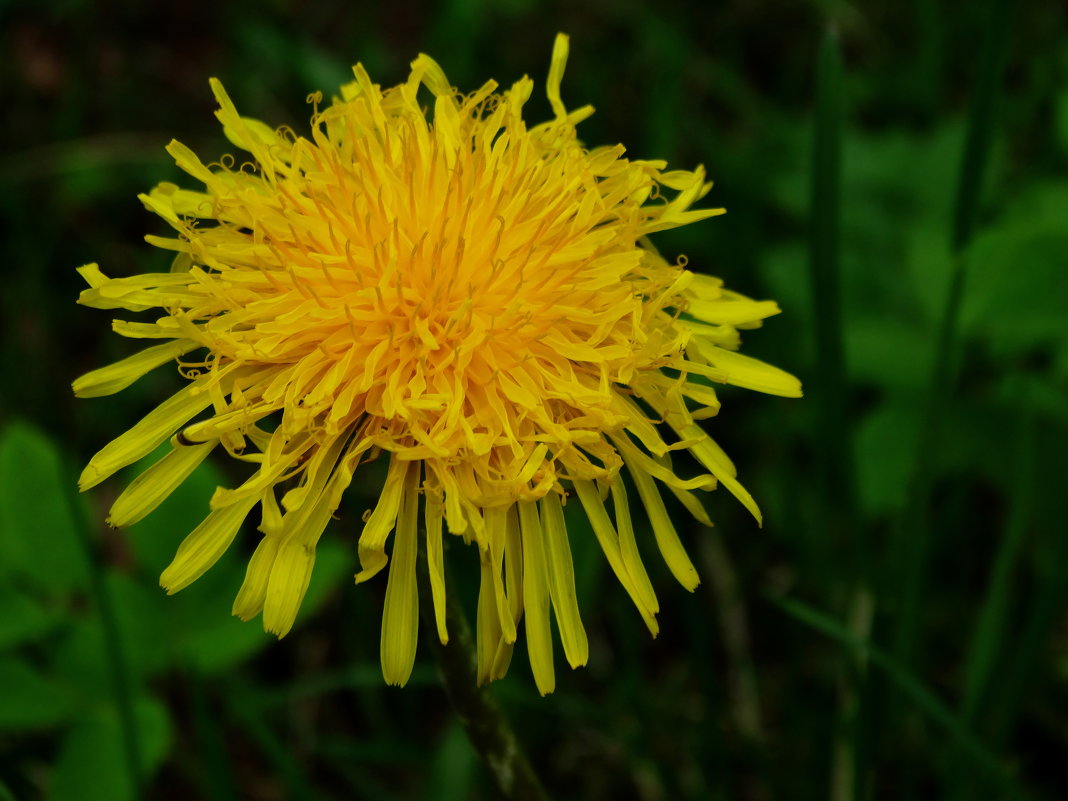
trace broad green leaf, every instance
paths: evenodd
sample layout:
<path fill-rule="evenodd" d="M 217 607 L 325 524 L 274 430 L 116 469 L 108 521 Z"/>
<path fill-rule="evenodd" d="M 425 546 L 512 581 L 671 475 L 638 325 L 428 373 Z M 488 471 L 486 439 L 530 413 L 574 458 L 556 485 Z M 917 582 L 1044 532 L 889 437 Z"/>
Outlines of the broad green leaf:
<path fill-rule="evenodd" d="M 1016 227 L 998 230 L 978 238 L 969 252 L 971 267 L 968 289 L 962 310 L 962 323 L 966 330 L 990 340 L 993 350 L 1004 354 L 1032 348 L 1043 343 L 1056 343 L 1063 347 L 1068 345 L 1068 327 L 1065 314 L 1068 307 L 1068 233 L 1063 226 L 1056 228 Z"/>
<path fill-rule="evenodd" d="M 902 507 L 912 464 L 914 445 L 917 435 L 918 418 L 915 403 L 899 398 L 889 401 L 865 417 L 859 425 L 855 440 L 855 458 L 859 499 L 861 508 L 867 515 L 880 515 L 895 511 Z"/>
<path fill-rule="evenodd" d="M 118 628 L 123 657 L 132 672 L 138 675 L 148 675 L 164 670 L 170 665 L 174 650 L 170 643 L 170 621 L 167 606 L 167 598 L 154 582 L 147 584 L 122 574 L 112 573 L 106 578 L 106 587 Z M 102 641 L 100 647 L 103 653 Z"/>
<path fill-rule="evenodd" d="M 83 587 L 87 580 L 85 555 L 75 527 L 79 522 L 73 518 L 70 493 L 77 492 L 72 482 L 68 483 L 60 452 L 52 441 L 40 430 L 28 423 L 13 422 L 0 433 L 0 574 L 8 572 L 24 576 L 43 589 L 58 593 L 67 593 Z"/>
<path fill-rule="evenodd" d="M 918 324 L 890 318 L 879 318 L 864 314 L 848 325 L 845 342 L 848 373 L 855 381 L 880 387 L 915 391 L 929 379 L 930 366 L 929 349 L 934 335 L 932 331 Z"/>
<path fill-rule="evenodd" d="M 119 714 L 113 707 L 105 706 L 93 710 L 70 730 L 62 743 L 52 782 L 50 801 L 132 801 L 135 797 L 131 782 L 131 772 Z M 161 763 L 171 746 L 171 725 L 166 708 L 154 698 L 142 697 L 134 704 L 137 747 L 143 773 L 148 778 Z"/>
<path fill-rule="evenodd" d="M 72 696 L 63 686 L 50 678 L 44 677 L 38 669 L 16 658 L 0 659 L 0 731 L 46 728 L 63 722 L 71 713 L 74 705 Z"/>
<path fill-rule="evenodd" d="M 430 801 L 451 801 L 455 799 L 468 798 L 472 796 L 473 783 L 476 777 L 477 758 L 461 726 L 455 720 L 445 731 L 439 742 L 431 763 L 424 797 Z"/>
<path fill-rule="evenodd" d="M 1054 103 L 1055 121 L 1055 125 L 1058 143 L 1060 146 L 1063 154 L 1068 155 L 1068 91 L 1061 91 L 1057 96 Z"/>
<path fill-rule="evenodd" d="M 64 614 L 57 608 L 51 608 L 39 600 L 14 588 L 0 586 L 0 651 L 33 640 L 45 635 L 63 622 Z"/>

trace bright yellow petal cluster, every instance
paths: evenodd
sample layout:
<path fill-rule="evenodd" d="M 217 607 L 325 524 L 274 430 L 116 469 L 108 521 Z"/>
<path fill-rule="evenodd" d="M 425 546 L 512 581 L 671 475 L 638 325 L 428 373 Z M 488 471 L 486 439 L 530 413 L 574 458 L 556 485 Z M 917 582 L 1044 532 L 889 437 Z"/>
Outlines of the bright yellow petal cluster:
<path fill-rule="evenodd" d="M 624 472 L 629 474 L 667 564 L 686 589 L 699 583 L 659 493 L 663 483 L 701 522 L 709 522 L 694 492 L 723 484 L 759 518 L 757 506 L 736 479 L 734 465 L 697 423 L 720 409 L 712 383 L 727 383 L 784 396 L 800 396 L 796 378 L 738 353 L 739 332 L 778 312 L 775 302 L 750 300 L 660 257 L 645 237 L 722 213 L 691 208 L 710 188 L 702 169 L 667 172 L 665 162 L 627 160 L 622 146 L 586 149 L 574 129 L 593 109 L 566 110 L 559 94 L 568 38 L 557 37 L 546 87 L 554 119 L 528 128 L 521 113 L 534 85 L 527 77 L 500 93 L 492 80 L 470 95 L 459 94 L 429 56 L 416 58 L 407 82 L 383 91 L 360 66 L 329 107 L 316 111 L 308 138 L 240 116 L 218 81 L 211 81 L 225 133 L 251 160 L 206 164 L 178 141 L 167 148 L 180 167 L 205 187 L 199 192 L 164 183 L 140 199 L 178 232 L 176 238 L 147 237 L 150 243 L 177 253 L 172 272 L 108 279 L 94 264 L 80 269 L 89 286 L 79 301 L 92 307 L 157 313 L 153 322 L 114 321 L 117 334 L 162 342 L 75 381 L 80 397 L 116 393 L 153 368 L 179 359 L 186 386 L 91 459 L 80 480 L 86 490 L 170 440 L 173 449 L 125 489 L 110 511 L 113 525 L 129 525 L 151 511 L 218 446 L 254 468 L 244 485 L 215 492 L 207 519 L 185 539 L 160 582 L 173 593 L 200 577 L 231 544 L 249 513 L 259 506 L 261 538 L 233 608 L 245 620 L 262 612 L 265 628 L 281 636 L 290 630 L 308 583 L 319 538 L 361 464 L 387 458 L 386 484 L 359 537 L 360 583 L 389 565 L 381 646 L 383 674 L 390 684 L 405 684 L 414 662 L 418 624 L 416 560 L 425 549 L 439 637 L 445 642 L 443 534 L 477 544 L 482 568 L 478 623 L 479 674 L 483 681 L 503 676 L 522 623 L 534 676 L 542 694 L 555 687 L 549 613 L 555 615 L 565 656 L 572 667 L 586 663 L 589 648 L 579 613 L 563 505 L 580 503 L 612 568 L 655 636 L 658 603 L 638 552 Z M 669 453 L 687 449 L 708 472 L 689 479 L 675 475 Z"/>

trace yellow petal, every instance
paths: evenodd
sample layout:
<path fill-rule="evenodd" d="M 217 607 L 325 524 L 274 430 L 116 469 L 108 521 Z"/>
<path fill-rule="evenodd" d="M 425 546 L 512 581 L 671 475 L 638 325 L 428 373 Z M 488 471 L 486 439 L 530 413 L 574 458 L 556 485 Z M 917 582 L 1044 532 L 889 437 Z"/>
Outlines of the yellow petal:
<path fill-rule="evenodd" d="M 495 662 L 501 640 L 500 617 L 497 610 L 492 571 L 492 561 L 488 552 L 480 550 L 480 585 L 478 599 L 476 620 L 477 642 L 476 649 L 477 681 L 481 685 L 493 680 Z"/>
<path fill-rule="evenodd" d="M 802 397 L 802 391 L 800 381 L 790 374 L 778 368 L 753 358 L 703 342 L 701 337 L 696 337 L 693 343 L 698 354 L 711 365 L 725 374 L 723 382 L 765 393 L 788 397 Z"/>
<path fill-rule="evenodd" d="M 500 619 L 501 631 L 504 641 L 508 643 L 514 643 L 517 636 L 516 627 L 505 592 L 503 573 L 504 552 L 506 537 L 506 514 L 505 509 L 498 507 L 486 510 L 485 517 L 488 536 L 488 549 L 491 561 L 491 576 L 493 580 L 495 600 Z"/>
<path fill-rule="evenodd" d="M 567 116 L 566 108 L 561 98 L 560 89 L 569 51 L 569 37 L 563 33 L 558 33 L 555 38 L 546 86 L 546 93 L 554 114 L 559 119 Z"/>
<path fill-rule="evenodd" d="M 310 477 L 301 489 L 300 503 L 284 504 L 288 510 L 281 520 L 280 544 L 272 567 L 263 607 L 263 622 L 265 630 L 282 637 L 291 630 L 307 590 L 315 558 L 316 545 L 339 503 L 343 492 L 351 480 L 351 464 L 355 458 L 351 451 L 339 462 L 339 457 L 346 446 L 347 438 L 339 437 L 319 449 L 309 464 Z M 259 486 L 254 477 L 248 483 Z"/>
<path fill-rule="evenodd" d="M 150 347 L 112 364 L 89 372 L 75 380 L 72 385 L 76 397 L 96 397 L 113 394 L 129 386 L 146 373 L 155 368 L 200 347 L 199 343 L 186 339 L 179 339 L 172 342 Z"/>
<path fill-rule="evenodd" d="M 355 575 L 356 584 L 369 579 L 379 572 L 388 562 L 384 549 L 386 539 L 395 526 L 404 490 L 406 476 L 413 463 L 392 456 L 384 487 L 376 507 L 366 523 L 359 540 L 358 552 L 362 570 Z"/>
<path fill-rule="evenodd" d="M 446 592 L 442 542 L 442 522 L 443 510 L 440 497 L 429 491 L 425 497 L 426 548 L 435 618 L 439 640 L 443 645 L 449 641 L 445 617 Z"/>
<path fill-rule="evenodd" d="M 403 686 L 408 681 L 414 664 L 418 637 L 418 589 L 416 577 L 418 488 L 420 473 L 417 466 L 408 470 L 398 516 L 391 563 L 387 583 L 380 642 L 380 656 L 383 675 L 388 685 Z"/>
<path fill-rule="evenodd" d="M 760 510 L 751 495 L 736 479 L 733 464 L 725 460 L 722 450 L 696 423 L 676 430 L 681 438 L 698 440 L 690 446 L 690 450 L 702 465 L 706 467 L 750 512 L 759 523 L 763 522 Z"/>
<path fill-rule="evenodd" d="M 181 544 L 172 562 L 163 572 L 160 579 L 161 586 L 170 594 L 177 592 L 190 584 L 206 572 L 222 555 L 233 541 L 241 525 L 259 499 L 253 498 L 212 512 Z"/>
<path fill-rule="evenodd" d="M 576 479 L 573 483 L 596 536 L 609 563 L 620 582 L 631 598 L 653 636 L 659 631 L 655 616 L 655 611 L 646 605 L 645 598 L 625 566 L 620 548 L 619 537 L 608 516 L 596 486 L 590 480 Z"/>
<path fill-rule="evenodd" d="M 266 536 L 259 543 L 252 556 L 246 569 L 246 574 L 232 608 L 232 614 L 246 622 L 261 612 L 264 606 L 268 585 L 279 546 L 280 538 L 273 536 Z"/>
<path fill-rule="evenodd" d="M 523 570 L 521 533 L 515 503 L 507 509 L 505 526 L 506 530 L 504 557 L 504 567 L 506 579 L 506 594 L 509 611 L 509 619 L 517 626 L 522 619 L 523 609 Z M 498 646 L 492 669 L 492 678 L 497 679 L 502 678 L 506 675 L 514 649 L 514 640 L 510 643 L 503 636 Z"/>
<path fill-rule="evenodd" d="M 667 511 L 660 493 L 652 477 L 624 454 L 624 460 L 633 479 L 652 526 L 659 549 L 673 575 L 688 590 L 693 591 L 699 583 L 698 575 L 683 546 Z"/>
<path fill-rule="evenodd" d="M 572 556 L 560 501 L 555 493 L 549 492 L 541 501 L 541 519 L 545 535 L 545 545 L 548 567 L 550 594 L 565 655 L 572 668 L 587 664 L 588 658 L 588 639 L 582 623 L 578 605 Z"/>
<path fill-rule="evenodd" d="M 206 376 L 195 381 L 174 395 L 147 415 L 129 430 L 111 442 L 94 455 L 79 477 L 79 488 L 84 491 L 96 485 L 120 469 L 136 461 L 151 452 L 194 416 L 211 404 L 210 393 L 203 391 L 211 377 Z"/>
<path fill-rule="evenodd" d="M 108 519 L 110 525 L 120 527 L 132 525 L 150 513 L 178 487 L 203 461 L 216 445 L 217 440 L 201 444 L 187 445 L 176 444 L 171 451 L 132 481 L 111 506 Z"/>
<path fill-rule="evenodd" d="M 528 653 L 532 671 L 539 693 L 543 696 L 555 690 L 555 678 L 549 617 L 550 600 L 543 534 L 535 503 L 522 501 L 518 504 L 523 549 L 525 626 Z"/>
<path fill-rule="evenodd" d="M 315 546 L 298 537 L 281 542 L 272 565 L 263 606 L 263 623 L 265 631 L 282 638 L 291 630 L 308 587 L 316 555 Z"/>
<path fill-rule="evenodd" d="M 617 477 L 610 487 L 612 496 L 620 547 L 620 554 L 624 565 L 642 599 L 643 604 L 655 615 L 659 610 L 658 601 L 638 550 L 630 514 L 628 497 L 621 477 Z"/>
<path fill-rule="evenodd" d="M 747 299 L 728 299 L 706 300 L 695 298 L 689 298 L 686 308 L 686 312 L 697 319 L 708 323 L 734 325 L 754 322 L 781 313 L 778 304 L 772 301 L 755 301 Z"/>

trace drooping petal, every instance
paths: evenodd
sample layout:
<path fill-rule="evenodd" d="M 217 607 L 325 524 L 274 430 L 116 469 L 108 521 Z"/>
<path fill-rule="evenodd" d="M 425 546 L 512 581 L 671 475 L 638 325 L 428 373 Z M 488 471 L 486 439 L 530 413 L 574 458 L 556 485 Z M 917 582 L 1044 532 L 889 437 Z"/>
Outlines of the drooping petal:
<path fill-rule="evenodd" d="M 586 664 L 589 656 L 587 636 L 581 618 L 578 605 L 572 556 L 561 505 L 557 496 L 550 492 L 541 500 L 541 519 L 545 535 L 545 545 L 551 598 L 566 658 L 573 668 Z"/>
<path fill-rule="evenodd" d="M 91 371 L 75 380 L 72 385 L 76 397 L 96 397 L 113 394 L 127 387 L 151 370 L 199 347 L 199 343 L 183 339 L 148 348 L 111 365 Z"/>
<path fill-rule="evenodd" d="M 116 528 L 132 525 L 142 519 L 167 498 L 198 467 L 217 444 L 216 439 L 201 444 L 185 445 L 176 442 L 170 452 L 134 479 L 112 504 L 107 522 Z"/>
<path fill-rule="evenodd" d="M 555 675 L 553 666 L 552 641 L 549 618 L 550 601 L 549 584 L 544 547 L 544 536 L 535 503 L 519 502 L 519 517 L 523 547 L 525 631 L 530 662 L 536 685 L 542 696 L 555 690 Z"/>
<path fill-rule="evenodd" d="M 418 551 L 417 522 L 419 470 L 417 466 L 408 470 L 402 495 L 386 591 L 380 650 L 383 675 L 388 684 L 399 686 L 406 684 L 413 668 L 417 646 L 419 606 L 416 573 L 416 559 Z"/>

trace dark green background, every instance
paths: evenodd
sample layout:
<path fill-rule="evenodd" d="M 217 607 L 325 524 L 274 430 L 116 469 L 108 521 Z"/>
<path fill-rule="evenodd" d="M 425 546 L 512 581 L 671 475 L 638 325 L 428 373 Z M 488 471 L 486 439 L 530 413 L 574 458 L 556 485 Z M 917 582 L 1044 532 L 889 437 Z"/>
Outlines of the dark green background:
<path fill-rule="evenodd" d="M 553 798 L 587 799 L 1064 798 L 1068 793 L 1068 565 L 1063 506 L 1068 492 L 1068 53 L 1063 2 L 1023 2 L 995 27 L 1008 35 L 1003 71 L 981 53 L 991 2 L 758 2 L 458 0 L 439 4 L 32 2 L 0 3 L 2 380 L 0 422 L 0 798 L 123 801 L 133 797 L 123 729 L 133 725 L 146 799 L 484 799 L 494 792 L 450 712 L 426 647 L 406 690 L 383 687 L 377 653 L 384 580 L 352 587 L 359 518 L 377 490 L 372 481 L 354 486 L 324 541 L 312 590 L 292 634 L 280 643 L 228 615 L 254 535 L 251 531 L 207 577 L 172 599 L 156 587 L 159 572 L 233 466 L 216 459 L 152 517 L 125 533 L 103 527 L 105 508 L 133 471 L 77 498 L 73 478 L 90 455 L 181 384 L 164 368 L 115 398 L 74 401 L 68 385 L 75 376 L 133 351 L 108 330 L 109 313 L 78 308 L 76 266 L 96 260 L 110 276 L 168 269 L 168 258 L 141 239 L 164 228 L 134 197 L 162 179 L 189 184 L 162 150 L 174 136 L 210 160 L 230 148 L 214 119 L 207 77 L 219 76 L 244 114 L 306 131 L 308 92 L 335 89 L 358 59 L 382 85 L 399 83 L 417 52 L 430 52 L 462 90 L 528 73 L 542 85 L 556 30 L 572 35 L 564 101 L 598 107 L 579 131 L 590 144 L 624 142 L 632 156 L 706 165 L 726 216 L 657 238 L 659 248 L 753 296 L 777 298 L 785 312 L 746 336 L 746 350 L 799 374 L 809 393 L 802 402 L 725 389 L 722 415 L 708 424 L 763 507 L 767 524 L 759 530 L 725 491 L 710 496 L 713 533 L 678 521 L 704 582 L 692 596 L 674 584 L 646 535 L 642 541 L 662 608 L 660 637 L 652 642 L 580 520 L 573 527 L 581 604 L 591 641 L 590 666 L 572 674 L 557 651 L 558 691 L 539 699 L 520 645 L 509 677 L 495 687 Z M 820 422 L 840 385 L 818 355 L 815 318 L 839 324 L 812 300 L 809 239 L 831 219 L 812 205 L 813 186 L 834 187 L 813 165 L 817 56 L 826 29 L 838 30 L 844 67 L 840 90 L 824 97 L 844 103 L 844 137 L 822 166 L 842 157 L 840 278 L 848 413 Z M 947 290 L 957 266 L 966 276 L 949 371 L 930 384 Z M 982 91 L 984 68 L 1001 89 L 992 113 L 972 123 L 993 145 L 961 173 L 970 112 Z M 955 254 L 951 244 L 962 174 L 978 183 L 974 236 Z M 454 544 L 446 558 L 469 607 L 478 581 L 475 553 Z M 933 396 L 937 426 L 916 445 Z M 528 106 L 532 122 L 550 114 L 540 93 Z"/>

